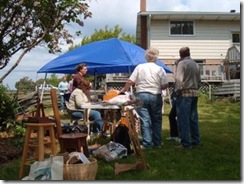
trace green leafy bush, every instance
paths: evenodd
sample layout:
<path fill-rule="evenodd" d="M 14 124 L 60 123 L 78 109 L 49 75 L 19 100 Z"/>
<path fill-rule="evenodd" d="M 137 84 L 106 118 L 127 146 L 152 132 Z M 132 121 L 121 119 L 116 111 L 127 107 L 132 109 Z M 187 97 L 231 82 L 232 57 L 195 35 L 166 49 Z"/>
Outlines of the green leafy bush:
<path fill-rule="evenodd" d="M 8 128 L 13 127 L 14 127 L 16 123 L 15 120 L 15 111 L 19 106 L 19 105 L 16 98 L 12 95 L 8 94 L 7 88 L 2 85 L 0 85 L 0 131 L 6 131 Z"/>

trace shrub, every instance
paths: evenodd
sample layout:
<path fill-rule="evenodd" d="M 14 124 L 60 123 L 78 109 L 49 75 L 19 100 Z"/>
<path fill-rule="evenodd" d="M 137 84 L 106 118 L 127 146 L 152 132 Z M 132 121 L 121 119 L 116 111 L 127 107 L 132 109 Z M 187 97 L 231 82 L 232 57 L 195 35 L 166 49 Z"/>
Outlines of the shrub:
<path fill-rule="evenodd" d="M 16 123 L 15 120 L 14 115 L 15 117 L 15 111 L 19 106 L 19 105 L 16 98 L 12 95 L 8 94 L 7 88 L 0 84 L 0 129 L 1 131 L 5 131 L 9 128 L 11 127 L 13 128 Z"/>

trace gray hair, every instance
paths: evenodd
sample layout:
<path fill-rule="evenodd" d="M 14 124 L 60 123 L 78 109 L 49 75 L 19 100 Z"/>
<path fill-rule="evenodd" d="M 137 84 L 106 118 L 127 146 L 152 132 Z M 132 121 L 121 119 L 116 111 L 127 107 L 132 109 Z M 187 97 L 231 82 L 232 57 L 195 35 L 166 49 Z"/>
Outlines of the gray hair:
<path fill-rule="evenodd" d="M 149 48 L 146 50 L 145 57 L 146 58 L 148 62 L 156 62 L 157 58 L 158 60 L 159 51 L 155 48 Z"/>

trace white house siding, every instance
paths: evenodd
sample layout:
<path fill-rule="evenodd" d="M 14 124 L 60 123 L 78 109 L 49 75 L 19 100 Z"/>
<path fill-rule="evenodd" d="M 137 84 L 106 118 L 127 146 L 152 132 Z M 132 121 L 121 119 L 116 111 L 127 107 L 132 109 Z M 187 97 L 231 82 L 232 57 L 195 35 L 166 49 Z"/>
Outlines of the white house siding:
<path fill-rule="evenodd" d="M 175 59 L 179 58 L 179 49 L 184 46 L 188 46 L 191 51 L 191 57 L 195 59 L 220 60 L 224 59 L 227 51 L 232 45 L 231 38 L 231 32 L 240 32 L 240 23 L 231 21 L 200 21 L 198 20 L 194 22 L 195 28 L 195 36 L 169 36 L 169 21 L 151 20 L 150 32 L 149 33 L 150 46 L 158 48 L 160 52 L 159 58 L 167 60 Z"/>

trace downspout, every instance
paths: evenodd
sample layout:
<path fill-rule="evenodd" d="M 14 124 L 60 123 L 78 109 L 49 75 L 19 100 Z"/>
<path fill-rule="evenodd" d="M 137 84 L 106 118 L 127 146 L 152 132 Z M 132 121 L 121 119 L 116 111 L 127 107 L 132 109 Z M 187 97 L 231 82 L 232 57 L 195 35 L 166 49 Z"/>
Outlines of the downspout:
<path fill-rule="evenodd" d="M 151 29 L 151 15 L 152 14 L 148 15 L 147 22 L 147 47 L 148 49 L 151 45 L 150 41 Z"/>

